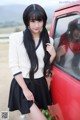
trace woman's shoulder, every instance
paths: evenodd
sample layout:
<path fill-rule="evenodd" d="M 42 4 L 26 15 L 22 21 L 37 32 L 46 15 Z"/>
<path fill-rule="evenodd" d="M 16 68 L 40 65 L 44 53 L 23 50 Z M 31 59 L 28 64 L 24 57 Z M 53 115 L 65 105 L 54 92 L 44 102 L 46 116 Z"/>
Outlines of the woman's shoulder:
<path fill-rule="evenodd" d="M 12 33 L 11 33 L 9 37 L 9 43 L 14 44 L 12 45 L 17 45 L 18 43 L 18 45 L 22 43 L 23 39 L 23 31 L 18 32 Z"/>
<path fill-rule="evenodd" d="M 21 31 L 19 32 L 11 33 L 9 37 L 9 38 L 13 39 L 17 38 L 21 38 L 23 36 L 23 32 Z"/>
<path fill-rule="evenodd" d="M 15 40 L 13 41 L 22 41 L 23 35 L 23 31 L 18 32 L 12 33 L 11 33 L 9 37 L 9 40 L 11 41 Z"/>

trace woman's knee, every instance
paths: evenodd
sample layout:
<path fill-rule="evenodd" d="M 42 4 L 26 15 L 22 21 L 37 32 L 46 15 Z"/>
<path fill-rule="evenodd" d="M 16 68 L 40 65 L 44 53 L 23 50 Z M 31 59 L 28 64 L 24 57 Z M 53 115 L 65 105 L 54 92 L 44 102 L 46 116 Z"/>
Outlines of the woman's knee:
<path fill-rule="evenodd" d="M 37 119 L 38 120 L 47 120 L 43 113 L 41 111 L 37 106 L 34 102 L 30 109 L 31 116 L 33 119 L 33 120 Z"/>

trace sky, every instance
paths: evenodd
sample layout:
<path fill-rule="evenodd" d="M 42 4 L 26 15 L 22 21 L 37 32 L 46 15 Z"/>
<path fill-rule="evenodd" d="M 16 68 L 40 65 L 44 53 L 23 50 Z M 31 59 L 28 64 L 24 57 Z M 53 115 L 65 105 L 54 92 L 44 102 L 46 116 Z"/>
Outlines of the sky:
<path fill-rule="evenodd" d="M 66 3 L 67 2 L 72 2 L 77 0 L 0 0 L 0 5 L 13 4 L 25 4 L 26 5 L 34 3 L 39 4 L 45 6 L 45 5 L 48 6 L 52 5 L 56 3 L 61 3 L 62 2 Z"/>

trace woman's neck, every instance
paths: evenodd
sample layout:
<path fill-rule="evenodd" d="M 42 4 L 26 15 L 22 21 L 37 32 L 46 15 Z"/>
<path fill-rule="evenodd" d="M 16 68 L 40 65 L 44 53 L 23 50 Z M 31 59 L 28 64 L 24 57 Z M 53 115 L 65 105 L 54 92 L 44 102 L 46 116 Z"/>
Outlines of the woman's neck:
<path fill-rule="evenodd" d="M 36 33 L 30 30 L 31 33 L 34 41 L 38 40 L 40 37 L 40 32 L 38 32 Z"/>
<path fill-rule="evenodd" d="M 32 34 L 33 38 L 34 41 L 39 40 L 40 36 L 40 33 L 36 33 L 38 34 Z"/>

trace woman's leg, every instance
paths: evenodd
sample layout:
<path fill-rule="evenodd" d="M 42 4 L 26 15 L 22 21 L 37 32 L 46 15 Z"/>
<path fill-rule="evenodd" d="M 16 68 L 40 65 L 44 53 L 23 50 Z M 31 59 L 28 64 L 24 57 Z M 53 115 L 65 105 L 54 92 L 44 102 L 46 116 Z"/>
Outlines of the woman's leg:
<path fill-rule="evenodd" d="M 29 115 L 31 119 L 32 120 L 47 120 L 45 116 L 43 114 L 35 104 L 34 102 L 30 109 L 30 115 Z"/>

